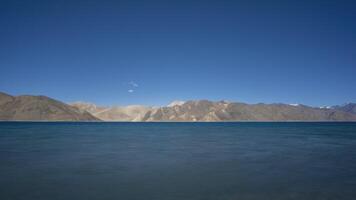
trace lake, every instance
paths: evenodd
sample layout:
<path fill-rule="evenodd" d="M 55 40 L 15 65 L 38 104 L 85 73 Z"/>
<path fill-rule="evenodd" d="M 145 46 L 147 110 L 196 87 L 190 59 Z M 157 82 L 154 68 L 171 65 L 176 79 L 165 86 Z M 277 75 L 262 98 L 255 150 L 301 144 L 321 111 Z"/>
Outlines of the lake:
<path fill-rule="evenodd" d="M 199 123 L 115 123 L 25 122 L 0 122 L 0 200 L 67 200 L 71 199 L 82 200 L 179 200 L 262 200 L 297 199 L 309 200 L 325 199 L 350 200 L 356 199 L 356 123 L 298 122 L 283 122 Z"/>

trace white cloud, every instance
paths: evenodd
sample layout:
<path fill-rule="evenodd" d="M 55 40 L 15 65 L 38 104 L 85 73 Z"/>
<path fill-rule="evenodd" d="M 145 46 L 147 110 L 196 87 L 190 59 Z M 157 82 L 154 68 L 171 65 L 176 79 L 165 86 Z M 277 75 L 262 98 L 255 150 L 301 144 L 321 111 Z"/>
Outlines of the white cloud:
<path fill-rule="evenodd" d="M 128 84 L 133 87 L 139 87 L 139 85 L 133 81 L 130 81 Z"/>
<path fill-rule="evenodd" d="M 129 94 L 130 93 L 134 93 L 134 92 L 139 86 L 136 82 L 132 81 L 126 83 L 128 86 L 127 90 Z"/>

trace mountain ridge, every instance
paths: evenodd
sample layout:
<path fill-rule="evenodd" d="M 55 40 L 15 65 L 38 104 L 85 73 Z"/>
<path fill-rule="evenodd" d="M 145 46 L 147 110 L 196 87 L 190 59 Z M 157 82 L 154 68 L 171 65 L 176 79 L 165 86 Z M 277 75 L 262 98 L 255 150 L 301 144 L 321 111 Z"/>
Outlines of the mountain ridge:
<path fill-rule="evenodd" d="M 28 95 L 12 96 L 6 93 L 0 92 L 0 120 L 11 121 L 115 121 L 131 121 L 154 122 L 166 121 L 179 122 L 187 122 L 252 121 L 356 121 L 356 103 L 351 103 L 338 106 L 324 107 L 313 107 L 301 104 L 291 104 L 277 103 L 267 104 L 263 103 L 251 104 L 221 100 L 221 101 L 200 100 L 174 101 L 168 105 L 159 107 L 138 105 L 120 106 L 98 106 L 94 103 L 82 102 L 76 102 L 71 104 L 67 104 L 62 102 L 42 95 L 38 96 Z"/>
<path fill-rule="evenodd" d="M 121 107 L 115 110 L 115 107 L 107 107 L 107 111 L 111 112 L 110 120 L 107 120 L 107 117 L 102 118 L 94 113 L 91 114 L 105 121 L 141 121 L 145 122 L 156 121 L 188 121 L 207 121 L 205 122 L 214 121 L 356 121 L 356 115 L 337 109 L 332 109 L 311 107 L 303 104 L 293 105 L 278 103 L 267 104 L 263 103 L 253 104 L 226 101 L 191 100 L 181 103 L 172 105 L 172 103 L 166 106 L 156 107 L 140 106 L 143 110 L 128 115 L 125 110 L 131 106 Z"/>

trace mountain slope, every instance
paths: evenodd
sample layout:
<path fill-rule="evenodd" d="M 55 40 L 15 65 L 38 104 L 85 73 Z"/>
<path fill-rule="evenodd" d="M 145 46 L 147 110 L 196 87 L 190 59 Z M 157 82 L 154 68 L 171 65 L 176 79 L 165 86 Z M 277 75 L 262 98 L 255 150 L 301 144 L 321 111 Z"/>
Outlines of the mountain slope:
<path fill-rule="evenodd" d="M 83 111 L 87 111 L 89 112 L 94 116 L 102 120 L 107 121 L 142 121 L 142 119 L 148 111 L 152 109 L 153 108 L 139 105 L 122 106 L 106 107 L 99 107 L 94 104 L 82 102 L 72 103 L 71 105 Z"/>
<path fill-rule="evenodd" d="M 356 121 L 355 104 L 347 104 L 343 106 L 336 106 L 329 108 L 318 108 L 297 104 L 287 105 L 289 104 L 255 104 L 235 103 L 223 101 L 216 102 L 207 100 L 189 101 L 184 102 L 178 101 L 164 107 L 150 107 L 137 105 L 125 106 L 105 107 L 97 106 L 91 103 L 79 102 L 69 105 L 45 96 L 33 96 L 27 95 L 17 96 L 13 96 L 0 92 L 0 120 L 32 120 L 55 121 L 95 121 L 99 120 L 110 121 L 203 121 L 207 122 L 212 121 Z"/>
<path fill-rule="evenodd" d="M 142 119 L 146 113 L 146 112 L 150 110 L 151 108 L 143 106 L 135 105 L 131 106 L 123 107 L 113 107 L 105 111 L 96 114 L 95 116 L 96 116 L 101 119 L 109 121 L 142 121 Z"/>
<path fill-rule="evenodd" d="M 297 104 L 290 105 L 288 104 L 256 104 L 234 103 L 223 101 L 216 102 L 205 100 L 200 100 L 196 101 L 190 101 L 171 104 L 165 107 L 151 107 L 139 106 L 113 107 L 99 108 L 93 104 L 86 103 L 82 105 L 75 105 L 77 107 L 88 111 L 98 118 L 105 121 L 203 121 L 207 122 L 212 121 L 356 121 L 356 115 L 341 110 L 333 109 L 318 108 Z"/>
<path fill-rule="evenodd" d="M 181 105 L 176 105 L 172 107 L 163 107 L 147 112 L 145 116 L 142 120 L 145 121 L 356 121 L 356 115 L 333 109 L 322 109 L 310 107 L 302 105 L 294 106 L 296 105 L 278 104 L 255 104 L 231 103 L 223 101 L 215 102 L 204 100 L 198 101 L 189 101 Z"/>
<path fill-rule="evenodd" d="M 76 102 L 68 104 L 70 105 L 79 109 L 79 110 L 86 111 L 92 114 L 99 112 L 100 112 L 107 109 L 107 107 L 98 106 L 92 103 L 84 102 Z"/>
<path fill-rule="evenodd" d="M 340 106 L 333 106 L 332 108 L 337 110 L 353 114 L 356 114 L 356 103 L 347 103 L 349 104 L 345 104 Z"/>
<path fill-rule="evenodd" d="M 84 112 L 76 108 L 56 100 L 50 98 L 45 96 L 34 96 L 28 95 L 16 96 L 12 96 L 4 93 L 0 93 L 0 120 L 10 120 L 38 121 L 36 120 L 43 121 L 97 121 L 98 119 L 89 113 L 85 111 Z"/>
<path fill-rule="evenodd" d="M 185 102 L 184 101 L 176 100 L 167 105 L 167 107 L 173 107 L 177 105 L 179 105 L 179 106 L 184 104 Z"/>

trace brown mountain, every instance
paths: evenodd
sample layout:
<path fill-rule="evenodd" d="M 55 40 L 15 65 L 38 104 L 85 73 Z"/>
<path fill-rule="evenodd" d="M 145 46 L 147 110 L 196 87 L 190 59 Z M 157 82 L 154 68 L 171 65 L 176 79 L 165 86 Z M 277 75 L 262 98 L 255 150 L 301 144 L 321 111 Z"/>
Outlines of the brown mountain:
<path fill-rule="evenodd" d="M 336 106 L 328 108 L 317 108 L 303 105 L 293 104 L 254 104 L 236 103 L 224 101 L 215 102 L 206 100 L 190 101 L 185 102 L 181 101 L 177 101 L 166 106 L 162 107 L 150 107 L 137 105 L 108 107 L 101 107 L 94 104 L 79 102 L 68 105 L 59 101 L 43 96 L 32 96 L 28 95 L 16 96 L 12 96 L 4 93 L 0 93 L 0 120 L 33 120 L 56 121 L 95 121 L 99 120 L 110 121 L 303 121 L 356 121 L 356 115 L 354 112 L 354 104 L 348 104 L 344 106 Z"/>
<path fill-rule="evenodd" d="M 99 120 L 88 112 L 80 110 L 74 107 L 61 102 L 50 98 L 45 96 L 33 96 L 29 95 L 13 96 L 3 93 L 0 93 L 0 120 L 6 120 L 13 121 L 11 120 L 38 121 L 97 121 Z"/>
<path fill-rule="evenodd" d="M 78 102 L 71 103 L 68 105 L 70 105 L 79 109 L 79 110 L 86 111 L 92 114 L 96 114 L 95 113 L 103 111 L 107 109 L 107 107 L 102 106 L 98 106 L 92 103 L 78 101 Z"/>
<path fill-rule="evenodd" d="M 349 103 L 339 106 L 334 106 L 331 108 L 338 110 L 353 114 L 356 114 L 356 103 Z"/>
<path fill-rule="evenodd" d="M 255 104 L 235 103 L 223 101 L 216 102 L 205 100 L 200 100 L 196 101 L 186 101 L 188 102 L 179 101 L 179 103 L 172 103 L 167 106 L 154 108 L 152 107 L 138 106 L 116 107 L 98 107 L 89 103 L 71 104 L 77 107 L 88 111 L 98 118 L 105 121 L 356 121 L 356 115 L 341 110 L 311 107 L 303 105 L 293 104 Z"/>
<path fill-rule="evenodd" d="M 224 101 L 214 102 L 206 100 L 201 100 L 199 101 L 188 101 L 181 105 L 177 105 L 170 107 L 163 107 L 149 111 L 142 120 L 145 121 L 356 121 L 356 115 L 342 111 L 333 109 L 323 109 L 300 105 L 276 104 L 256 104 L 232 103 Z"/>

